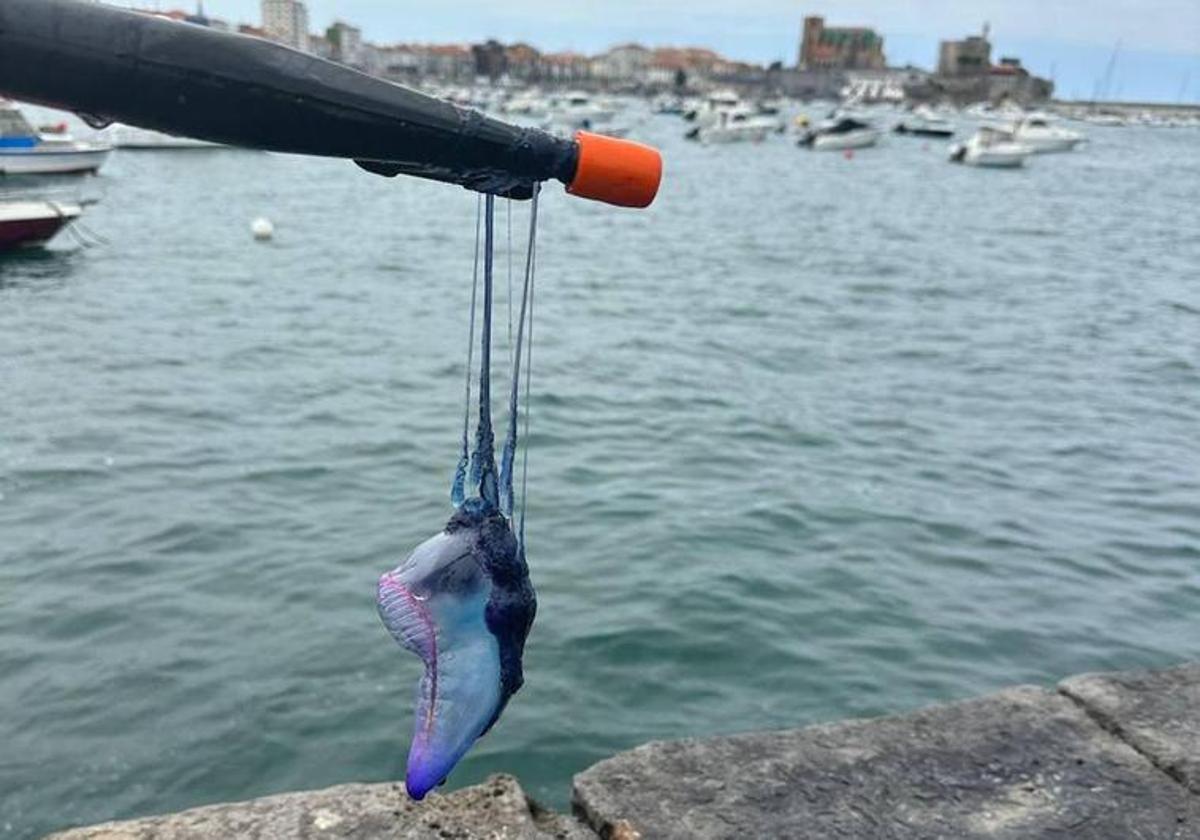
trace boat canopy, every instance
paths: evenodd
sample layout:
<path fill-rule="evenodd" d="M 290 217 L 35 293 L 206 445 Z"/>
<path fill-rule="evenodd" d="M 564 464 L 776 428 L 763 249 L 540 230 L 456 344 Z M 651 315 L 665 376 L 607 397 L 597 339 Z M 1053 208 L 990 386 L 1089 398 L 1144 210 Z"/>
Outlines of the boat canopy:
<path fill-rule="evenodd" d="M 96 126 L 115 121 L 234 146 L 352 159 L 370 171 L 386 175 L 404 174 L 458 184 L 473 190 L 513 198 L 529 198 L 536 182 L 556 179 L 568 185 L 569 193 L 623 206 L 646 207 L 655 197 L 661 176 L 661 158 L 656 150 L 636 143 L 581 132 L 569 139 L 514 125 L 267 40 L 79 0 L 0 0 L 0 94 L 76 112 Z"/>
<path fill-rule="evenodd" d="M 16 108 L 0 99 L 0 148 L 24 148 L 36 146 L 38 142 L 37 133 L 33 127 Z"/>

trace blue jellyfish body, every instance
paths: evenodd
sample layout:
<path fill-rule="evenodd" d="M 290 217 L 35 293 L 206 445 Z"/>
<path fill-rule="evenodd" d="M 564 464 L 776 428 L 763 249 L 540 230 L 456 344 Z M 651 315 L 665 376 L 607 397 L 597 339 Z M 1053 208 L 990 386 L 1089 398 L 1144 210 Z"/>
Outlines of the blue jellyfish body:
<path fill-rule="evenodd" d="M 535 193 L 510 397 L 509 425 L 499 477 L 496 471 L 490 411 L 490 348 L 492 283 L 493 197 L 487 196 L 478 427 L 474 449 L 468 456 L 466 428 L 463 435 L 463 449 L 450 494 L 456 509 L 444 530 L 419 545 L 399 567 L 381 576 L 376 601 L 382 621 L 397 642 L 422 660 L 425 672 L 418 686 L 413 738 L 407 762 L 406 785 L 409 795 L 418 800 L 442 782 L 475 742 L 495 724 L 510 698 L 523 684 L 522 654 L 536 613 L 536 598 L 529 576 L 524 547 L 524 504 L 518 529 L 512 527 L 513 485 L 512 467 L 517 435 L 517 400 L 527 302 L 532 320 L 532 260 L 537 197 Z M 467 498 L 463 487 L 468 477 L 477 494 Z"/>
<path fill-rule="evenodd" d="M 536 613 L 536 599 L 523 554 L 507 521 L 500 513 L 461 509 L 452 516 L 445 530 L 418 546 L 400 567 L 380 577 L 377 602 L 382 620 L 397 642 L 420 657 L 426 667 L 418 688 L 413 739 L 408 758 L 406 784 L 409 795 L 418 800 L 441 782 L 477 739 L 495 724 L 509 699 L 523 685 L 522 653 Z"/>

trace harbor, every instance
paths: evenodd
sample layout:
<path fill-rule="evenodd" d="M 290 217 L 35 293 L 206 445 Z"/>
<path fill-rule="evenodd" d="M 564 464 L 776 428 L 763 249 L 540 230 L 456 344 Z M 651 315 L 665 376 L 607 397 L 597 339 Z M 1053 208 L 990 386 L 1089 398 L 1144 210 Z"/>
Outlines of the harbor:
<path fill-rule="evenodd" d="M 280 0 L 253 33 L 195 11 L 134 13 L 74 0 L 0 0 L 0 497 L 0 839 L 236 836 L 621 838 L 702 837 L 1022 838 L 1199 837 L 1191 766 L 1196 680 L 1194 624 L 1200 604 L 1200 465 L 1192 442 L 1200 417 L 1200 244 L 1189 221 L 1200 202 L 1200 128 L 1187 98 L 1121 102 L 1123 52 L 1103 46 L 1098 96 L 1068 102 L 1039 82 L 1037 54 L 988 47 L 1012 21 L 968 35 L 941 24 L 923 74 L 892 74 L 902 39 L 884 28 L 789 11 L 785 66 L 716 60 L 699 47 L 579 45 L 584 68 L 512 38 L 395 43 L 394 65 L 366 66 L 367 32 L 324 13 L 320 27 Z M 100 22 L 58 27 L 56 14 Z"/>
<path fill-rule="evenodd" d="M 1018 56 L 994 54 L 988 23 L 979 33 L 940 41 L 934 69 L 889 66 L 883 36 L 872 27 L 831 25 L 819 14 L 803 18 L 794 66 L 764 66 L 730 59 L 704 47 L 651 47 L 630 41 L 594 55 L 571 52 L 543 52 L 524 42 L 508 44 L 492 39 L 476 44 L 378 44 L 365 39 L 361 28 L 338 19 L 321 33 L 310 32 L 307 8 L 298 0 L 264 0 L 261 25 L 235 23 L 206 15 L 203 11 L 143 9 L 142 14 L 181 25 L 272 41 L 381 79 L 385 79 L 493 117 L 568 137 L 581 130 L 622 139 L 640 131 L 650 116 L 681 116 L 684 136 L 701 144 L 789 142 L 808 150 L 853 153 L 879 146 L 885 137 L 943 144 L 944 160 L 986 170 L 1024 168 L 1034 155 L 1075 150 L 1089 140 L 1087 129 L 1137 128 L 1200 130 L 1200 104 L 1120 101 L 1111 97 L 1119 43 L 1093 90 L 1098 98 L 1077 101 L 1054 99 L 1055 83 L 1031 73 Z M 20 177 L 97 173 L 114 148 L 133 151 L 205 149 L 223 145 L 209 140 L 52 112 L 36 125 L 23 115 L 17 103 L 0 102 L 0 249 L 43 246 L 61 230 L 72 230 L 85 205 L 73 200 L 45 203 L 36 189 L 22 189 Z"/>

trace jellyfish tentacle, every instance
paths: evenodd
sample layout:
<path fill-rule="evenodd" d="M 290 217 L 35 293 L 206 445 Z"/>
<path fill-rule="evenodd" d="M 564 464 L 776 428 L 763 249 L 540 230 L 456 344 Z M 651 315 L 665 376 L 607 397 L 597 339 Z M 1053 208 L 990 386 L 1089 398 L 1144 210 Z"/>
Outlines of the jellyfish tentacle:
<path fill-rule="evenodd" d="M 520 375 L 522 359 L 522 348 L 529 300 L 531 289 L 540 185 L 535 185 L 532 196 L 530 227 L 525 266 L 523 286 L 517 324 L 515 348 L 515 359 L 512 371 L 507 434 L 502 454 L 500 474 L 500 509 L 505 516 L 511 519 L 513 508 L 513 467 L 518 436 Z"/>
<path fill-rule="evenodd" d="M 507 300 L 507 347 L 509 355 L 510 368 L 519 361 L 514 358 L 513 341 L 513 301 L 512 292 L 513 270 L 513 243 L 512 198 L 507 198 L 505 202 L 506 210 L 507 243 L 506 252 L 507 274 L 506 284 Z"/>
<path fill-rule="evenodd" d="M 495 197 L 489 193 L 485 198 L 484 229 L 485 233 L 484 264 L 483 313 L 481 331 L 481 352 L 479 386 L 479 418 L 476 437 L 476 444 L 471 460 L 471 481 L 477 484 L 479 498 L 485 508 L 498 509 L 499 503 L 494 448 L 494 434 L 491 420 L 490 397 L 490 380 L 494 247 L 494 219 Z"/>
<path fill-rule="evenodd" d="M 532 225 L 530 233 L 529 264 L 529 318 L 528 341 L 526 348 L 525 373 L 524 447 L 522 453 L 521 506 L 519 525 L 516 531 L 518 553 L 521 563 L 525 564 L 525 525 L 527 505 L 527 485 L 529 454 L 531 401 L 532 357 L 534 338 L 534 307 L 536 272 L 536 225 Z M 533 203 L 535 209 L 540 183 L 535 188 Z"/>
<path fill-rule="evenodd" d="M 463 426 L 461 442 L 461 455 L 456 467 L 451 489 L 451 500 L 454 507 L 459 509 L 465 500 L 465 482 L 470 462 L 469 449 L 469 435 L 473 357 L 480 254 L 480 236 L 482 209 L 482 195 L 477 201 L 475 232 L 474 261 L 470 309 Z"/>

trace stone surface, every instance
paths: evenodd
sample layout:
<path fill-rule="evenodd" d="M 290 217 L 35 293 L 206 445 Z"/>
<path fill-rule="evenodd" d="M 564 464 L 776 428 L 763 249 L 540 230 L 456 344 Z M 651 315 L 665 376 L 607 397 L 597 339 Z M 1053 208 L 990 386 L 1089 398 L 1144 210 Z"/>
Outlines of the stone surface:
<path fill-rule="evenodd" d="M 596 840 L 597 833 L 609 840 L 784 838 L 791 840 L 1036 840 L 1054 838 L 1089 840 L 1200 840 L 1200 665 L 1190 665 L 1165 671 L 1090 675 L 1065 680 L 1055 692 L 1028 687 L 895 717 L 709 739 L 648 744 L 595 765 L 575 778 L 574 805 L 584 822 L 547 811 L 530 800 L 511 776 L 494 776 L 481 785 L 412 803 L 399 784 L 351 785 L 194 809 L 173 815 L 82 828 L 54 835 L 55 840 L 211 840 L 215 838 L 323 838 L 412 840 Z"/>
<path fill-rule="evenodd" d="M 1200 665 L 1190 664 L 1168 670 L 1085 675 L 1063 681 L 1058 689 L 1082 705 L 1106 728 L 1144 754 L 1160 768 L 1196 793 L 1200 793 Z"/>
<path fill-rule="evenodd" d="M 349 784 L 318 791 L 283 794 L 240 803 L 206 806 L 166 816 L 89 826 L 52 835 L 54 840 L 254 840 L 323 840 L 329 838 L 352 840 L 543 840 L 596 840 L 595 835 L 574 819 L 548 812 L 529 800 L 514 778 L 498 774 L 479 785 L 443 795 L 433 794 L 421 803 L 410 801 L 401 784 Z"/>
<path fill-rule="evenodd" d="M 575 810 L 604 837 L 632 831 L 644 838 L 756 838 L 888 840 L 1035 840 L 1039 838 L 1086 838 L 1090 840 L 1158 840 L 1200 838 L 1200 800 L 1098 724 L 1071 699 L 1056 693 L 1028 687 L 897 717 L 702 740 L 651 743 L 596 764 L 574 779 Z"/>

